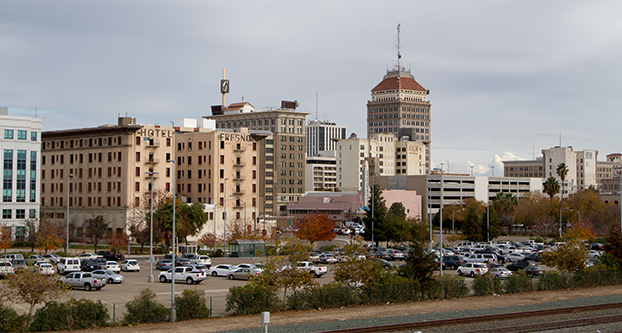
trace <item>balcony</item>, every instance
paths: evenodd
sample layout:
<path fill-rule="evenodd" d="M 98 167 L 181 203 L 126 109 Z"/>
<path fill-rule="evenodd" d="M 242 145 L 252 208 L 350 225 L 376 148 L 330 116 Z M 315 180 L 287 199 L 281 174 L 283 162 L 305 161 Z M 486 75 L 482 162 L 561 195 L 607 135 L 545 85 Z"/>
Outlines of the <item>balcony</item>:
<path fill-rule="evenodd" d="M 144 162 L 146 164 L 157 164 L 159 163 L 159 159 L 155 158 L 146 158 Z"/>
<path fill-rule="evenodd" d="M 235 205 L 231 208 L 234 209 L 242 209 L 245 207 L 242 205 Z"/>
<path fill-rule="evenodd" d="M 152 140 L 145 141 L 145 147 L 148 148 L 156 148 L 160 147 L 160 141 L 154 139 Z"/>
<path fill-rule="evenodd" d="M 152 175 L 145 173 L 145 179 L 151 179 Z M 155 174 L 153 174 L 153 178 L 156 179 L 160 178 L 159 177 L 159 173 Z"/>
<path fill-rule="evenodd" d="M 241 145 L 238 149 L 238 147 L 236 147 L 232 150 L 235 152 L 241 153 L 239 152 L 244 152 L 246 150 L 246 146 L 245 145 Z"/>
<path fill-rule="evenodd" d="M 236 167 L 244 167 L 246 163 L 242 161 L 237 161 L 235 162 L 234 162 L 233 166 Z"/>
<path fill-rule="evenodd" d="M 245 180 L 245 177 L 241 176 L 237 176 L 233 178 L 233 181 L 240 182 Z"/>
<path fill-rule="evenodd" d="M 245 191 L 241 189 L 237 189 L 233 191 L 233 195 L 236 196 L 240 196 L 245 194 Z"/>

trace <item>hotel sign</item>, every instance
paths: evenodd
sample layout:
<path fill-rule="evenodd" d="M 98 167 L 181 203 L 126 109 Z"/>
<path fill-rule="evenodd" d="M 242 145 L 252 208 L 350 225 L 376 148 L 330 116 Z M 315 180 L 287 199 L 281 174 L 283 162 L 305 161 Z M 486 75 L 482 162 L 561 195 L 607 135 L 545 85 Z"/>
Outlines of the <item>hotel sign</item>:
<path fill-rule="evenodd" d="M 151 138 L 158 137 L 169 138 L 173 137 L 174 133 L 174 130 L 168 130 L 156 128 L 151 128 L 149 129 L 144 128 L 140 129 L 139 134 L 142 136 L 153 137 Z"/>

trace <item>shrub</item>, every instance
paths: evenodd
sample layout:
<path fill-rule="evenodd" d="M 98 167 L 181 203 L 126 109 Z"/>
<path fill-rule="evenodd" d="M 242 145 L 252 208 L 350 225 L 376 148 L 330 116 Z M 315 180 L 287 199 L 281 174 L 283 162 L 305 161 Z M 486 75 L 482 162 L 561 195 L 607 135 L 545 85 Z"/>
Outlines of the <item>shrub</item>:
<path fill-rule="evenodd" d="M 278 250 L 276 246 L 268 245 L 267 245 L 265 249 L 265 255 L 268 256 L 275 256 L 278 254 Z"/>
<path fill-rule="evenodd" d="M 438 282 L 437 287 L 436 298 L 444 299 L 447 298 L 459 298 L 464 297 L 468 294 L 469 290 L 465 283 L 463 278 L 447 274 L 443 274 L 442 284 L 438 278 L 436 278 L 433 280 Z"/>
<path fill-rule="evenodd" d="M 221 249 L 217 249 L 213 251 L 212 252 L 211 257 L 223 257 L 224 253 L 225 252 Z"/>
<path fill-rule="evenodd" d="M 564 271 L 564 273 L 557 271 L 547 271 L 544 275 L 540 277 L 536 286 L 537 290 L 558 290 L 568 288 L 569 286 L 570 275 Z"/>
<path fill-rule="evenodd" d="M 36 331 L 67 330 L 84 329 L 105 326 L 110 318 L 107 308 L 99 301 L 95 302 L 91 300 L 83 299 L 78 300 L 72 299 L 62 303 L 52 301 L 47 303 L 43 308 L 37 310 L 29 329 Z"/>
<path fill-rule="evenodd" d="M 495 278 L 490 272 L 485 274 L 476 276 L 474 280 L 472 285 L 475 295 L 480 296 L 487 295 L 500 294 L 502 291 L 502 285 L 498 278 Z"/>
<path fill-rule="evenodd" d="M 335 308 L 345 306 L 356 305 L 361 303 L 359 296 L 360 288 L 345 285 L 340 283 L 330 283 L 322 286 L 314 285 L 300 291 L 296 291 L 287 298 L 287 308 L 294 310 L 302 310 L 328 308 Z"/>
<path fill-rule="evenodd" d="M 515 293 L 533 291 L 534 287 L 532 283 L 532 280 L 530 276 L 528 276 L 524 270 L 520 270 L 510 275 L 504 285 L 504 291 L 507 293 Z"/>
<path fill-rule="evenodd" d="M 241 315 L 256 314 L 265 311 L 275 312 L 280 311 L 283 307 L 282 301 L 276 296 L 276 288 L 272 287 L 258 286 L 248 284 L 244 286 L 231 287 L 226 297 L 226 310 L 227 312 L 231 311 L 233 315 Z"/>
<path fill-rule="evenodd" d="M 0 304 L 0 316 L 1 314 L 0 328 L 1 332 L 23 332 L 26 328 L 26 324 L 28 320 L 27 315 L 18 315 L 16 311 L 12 308 L 1 303 Z"/>
<path fill-rule="evenodd" d="M 132 301 L 126 303 L 127 312 L 124 318 L 124 322 L 129 323 L 144 323 L 161 322 L 169 320 L 170 316 L 170 309 L 161 304 L 156 301 L 156 295 L 149 288 L 141 291 L 140 295 L 136 296 Z"/>
<path fill-rule="evenodd" d="M 572 276 L 570 286 L 580 288 L 591 287 L 620 284 L 621 280 L 620 272 L 616 270 L 611 270 L 604 267 L 593 266 L 583 270 L 584 271 L 575 272 Z"/>
<path fill-rule="evenodd" d="M 181 297 L 175 297 L 175 304 L 177 311 L 179 320 L 204 319 L 209 318 L 210 314 L 210 310 L 207 306 L 205 292 L 202 290 L 192 289 L 194 290 L 184 290 Z"/>
<path fill-rule="evenodd" d="M 330 252 L 334 251 L 337 247 L 337 246 L 333 244 L 331 245 L 327 245 L 320 247 L 320 250 L 326 252 Z"/>

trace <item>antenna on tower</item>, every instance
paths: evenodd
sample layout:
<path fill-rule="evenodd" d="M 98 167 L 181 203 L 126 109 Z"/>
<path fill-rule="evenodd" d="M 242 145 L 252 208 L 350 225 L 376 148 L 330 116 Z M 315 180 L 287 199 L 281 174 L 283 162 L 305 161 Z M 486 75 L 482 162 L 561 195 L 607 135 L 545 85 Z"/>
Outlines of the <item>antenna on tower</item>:
<path fill-rule="evenodd" d="M 316 120 L 319 120 L 318 111 L 318 94 L 316 91 Z"/>
<path fill-rule="evenodd" d="M 398 23 L 397 28 L 397 42 L 398 40 L 397 48 L 397 54 L 398 68 L 398 72 L 401 71 L 401 65 L 400 40 L 400 35 L 401 23 Z"/>

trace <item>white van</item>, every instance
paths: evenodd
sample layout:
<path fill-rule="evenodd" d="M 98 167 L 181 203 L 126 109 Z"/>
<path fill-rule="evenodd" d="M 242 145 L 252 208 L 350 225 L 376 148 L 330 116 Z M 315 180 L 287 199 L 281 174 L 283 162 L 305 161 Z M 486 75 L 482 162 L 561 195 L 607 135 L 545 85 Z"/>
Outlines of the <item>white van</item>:
<path fill-rule="evenodd" d="M 80 260 L 79 258 L 60 258 L 58 263 L 57 266 L 57 272 L 60 274 L 67 274 L 73 272 L 77 272 L 81 271 Z"/>

